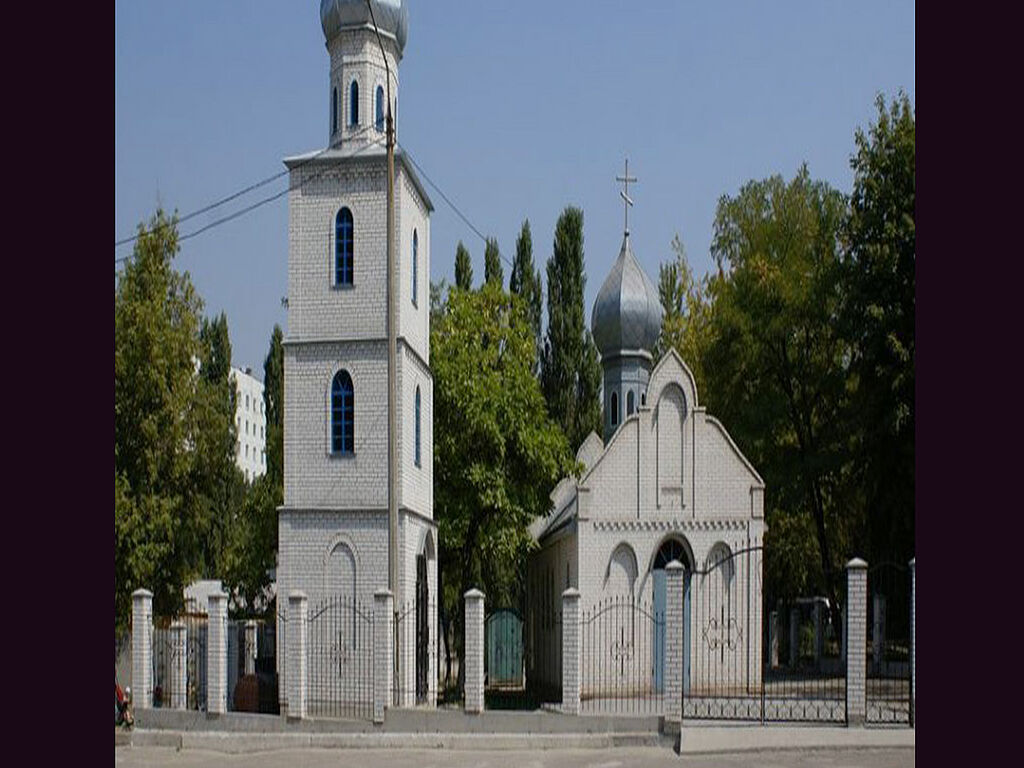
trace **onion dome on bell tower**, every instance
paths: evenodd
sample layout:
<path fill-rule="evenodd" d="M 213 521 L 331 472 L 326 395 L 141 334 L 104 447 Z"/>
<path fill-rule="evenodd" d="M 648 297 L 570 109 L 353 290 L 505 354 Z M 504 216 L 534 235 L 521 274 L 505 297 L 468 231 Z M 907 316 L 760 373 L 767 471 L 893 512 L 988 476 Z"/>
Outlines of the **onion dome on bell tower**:
<path fill-rule="evenodd" d="M 626 208 L 626 224 L 619 256 L 601 287 L 593 306 L 591 328 L 594 341 L 600 353 L 603 373 L 604 440 L 608 440 L 625 418 L 633 414 L 639 406 L 646 405 L 646 392 L 653 360 L 652 351 L 659 337 L 663 312 L 656 287 L 644 271 L 631 248 L 628 224 L 628 210 L 633 201 L 628 197 L 628 183 L 637 179 L 629 177 L 627 160 L 626 175 L 617 179 L 626 183 L 627 192 L 621 192 Z"/>

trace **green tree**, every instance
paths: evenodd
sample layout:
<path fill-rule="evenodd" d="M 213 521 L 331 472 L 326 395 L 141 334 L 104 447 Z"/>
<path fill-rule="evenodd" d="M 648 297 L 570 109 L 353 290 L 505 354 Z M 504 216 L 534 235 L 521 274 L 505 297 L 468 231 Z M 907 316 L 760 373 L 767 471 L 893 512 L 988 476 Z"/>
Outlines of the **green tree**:
<path fill-rule="evenodd" d="M 489 284 L 494 284 L 503 289 L 504 274 L 497 240 L 493 238 L 487 238 L 485 246 L 485 252 L 484 256 L 485 264 L 485 282 Z"/>
<path fill-rule="evenodd" d="M 558 480 L 575 468 L 565 437 L 555 423 L 547 417 L 543 396 L 533 372 L 536 350 L 525 303 L 487 283 L 478 292 L 455 291 L 448 294 L 447 309 L 431 330 L 431 355 L 434 380 L 434 461 L 435 501 L 439 530 L 439 559 L 446 613 L 456 624 L 456 646 L 462 659 L 462 594 L 473 586 L 483 587 L 490 600 L 516 598 L 516 578 L 532 542 L 527 527 L 536 516 L 547 513 L 550 491 Z"/>
<path fill-rule="evenodd" d="M 283 488 L 283 449 L 284 367 L 283 334 L 279 325 L 275 323 L 271 336 L 269 349 L 264 361 L 264 403 L 266 422 L 267 475 L 274 481 L 274 485 Z"/>
<path fill-rule="evenodd" d="M 170 264 L 178 249 L 177 220 L 158 210 L 147 225 L 140 224 L 133 254 L 119 273 L 115 288 L 115 621 L 125 627 L 131 610 L 131 592 L 143 586 L 154 591 L 154 609 L 161 613 L 174 612 L 183 604 L 182 588 L 199 573 L 204 539 L 210 522 L 201 518 L 201 508 L 189 503 L 198 440 L 197 395 L 200 382 L 195 367 L 202 353 L 198 330 L 202 304 L 187 273 L 177 273 Z"/>
<path fill-rule="evenodd" d="M 671 244 L 675 259 L 661 265 L 659 271 L 659 297 L 663 312 L 661 332 L 654 351 L 655 363 L 660 360 L 670 348 L 674 348 L 694 374 L 699 392 L 703 392 L 705 383 L 703 360 L 711 341 L 713 331 L 712 318 L 712 307 L 708 293 L 709 280 L 695 281 L 682 241 L 677 233 Z"/>
<path fill-rule="evenodd" d="M 601 417 L 599 394 L 601 374 L 597 351 L 585 322 L 584 299 L 585 283 L 582 210 L 569 206 L 562 212 L 556 225 L 552 256 L 547 263 L 548 305 L 548 326 L 541 371 L 541 382 L 550 415 L 562 428 L 574 452 L 592 430 L 600 433 Z"/>
<path fill-rule="evenodd" d="M 457 287 L 462 290 L 467 291 L 472 290 L 472 283 L 473 273 L 470 254 L 461 241 L 458 242 L 455 263 L 455 282 Z"/>
<path fill-rule="evenodd" d="M 533 330 L 537 352 L 539 372 L 539 360 L 543 350 L 542 329 L 542 288 L 540 271 L 534 266 L 530 225 L 528 219 L 523 222 L 520 234 L 516 242 L 516 254 L 510 278 L 509 291 L 522 297 L 527 307 L 530 323 Z"/>
<path fill-rule="evenodd" d="M 858 129 L 855 136 L 857 152 L 850 158 L 854 176 L 849 216 L 845 228 L 846 247 L 841 272 L 844 300 L 839 327 L 852 349 L 850 372 L 855 386 L 848 421 L 856 442 L 853 447 L 855 484 L 862 491 L 868 531 L 866 544 L 869 562 L 894 561 L 904 563 L 914 555 L 915 453 L 915 290 L 916 286 L 915 203 L 915 114 L 907 96 L 902 93 L 888 107 L 882 94 L 876 99 L 877 117 L 867 134 Z"/>
<path fill-rule="evenodd" d="M 720 272 L 708 285 L 714 301 L 714 338 L 705 361 L 707 405 L 729 428 L 736 441 L 764 477 L 768 488 L 766 567 L 769 574 L 785 572 L 780 562 L 800 562 L 791 554 L 805 552 L 806 542 L 798 538 L 814 527 L 818 561 L 804 564 L 808 572 L 790 576 L 791 583 L 814 583 L 836 602 L 851 522 L 841 501 L 842 467 L 848 448 L 839 420 L 846 397 L 845 345 L 837 333 L 839 234 L 846 210 L 845 197 L 822 182 L 811 180 L 805 165 L 788 185 L 780 176 L 746 183 L 735 197 L 723 196 L 717 207 L 712 248 Z M 789 518 L 781 526 L 782 516 L 805 515 L 811 525 Z"/>

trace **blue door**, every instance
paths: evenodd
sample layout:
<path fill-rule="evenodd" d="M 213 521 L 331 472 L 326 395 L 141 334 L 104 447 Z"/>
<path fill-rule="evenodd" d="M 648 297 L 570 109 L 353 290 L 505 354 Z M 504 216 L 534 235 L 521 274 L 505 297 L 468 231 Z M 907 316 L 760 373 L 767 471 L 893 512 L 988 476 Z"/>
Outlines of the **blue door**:
<path fill-rule="evenodd" d="M 664 569 L 659 569 L 652 571 L 653 596 L 654 634 L 652 646 L 653 656 L 653 683 L 655 692 L 662 692 L 664 688 L 665 638 L 666 578 Z M 689 692 L 690 670 L 690 572 L 687 568 L 684 577 L 683 629 L 683 692 Z"/>

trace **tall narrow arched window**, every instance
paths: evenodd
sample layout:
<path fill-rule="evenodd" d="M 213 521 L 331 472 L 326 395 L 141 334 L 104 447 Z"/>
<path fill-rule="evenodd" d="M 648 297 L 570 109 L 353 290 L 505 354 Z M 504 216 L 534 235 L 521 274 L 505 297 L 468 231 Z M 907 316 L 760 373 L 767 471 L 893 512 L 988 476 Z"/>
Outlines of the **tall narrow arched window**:
<path fill-rule="evenodd" d="M 631 389 L 627 394 L 627 416 L 633 414 L 635 407 L 635 397 L 634 393 Z"/>
<path fill-rule="evenodd" d="M 618 411 L 618 396 L 616 392 L 612 392 L 611 397 L 611 425 L 616 426 L 619 420 Z"/>
<path fill-rule="evenodd" d="M 334 268 L 335 274 L 334 285 L 351 285 L 353 280 L 354 226 L 352 212 L 346 207 L 342 207 L 336 215 L 335 240 L 335 263 Z"/>
<path fill-rule="evenodd" d="M 350 118 L 349 122 L 350 126 L 356 126 L 359 122 L 359 89 L 358 84 L 354 79 L 350 86 Z"/>
<path fill-rule="evenodd" d="M 418 306 L 418 234 L 414 228 L 412 243 L 412 301 L 413 305 Z"/>
<path fill-rule="evenodd" d="M 337 87 L 332 87 L 331 110 L 331 133 L 332 135 L 336 134 L 338 125 L 338 94 Z"/>
<path fill-rule="evenodd" d="M 418 385 L 415 390 L 415 463 L 417 467 L 421 466 L 421 397 L 420 388 Z"/>
<path fill-rule="evenodd" d="M 384 128 L 384 90 L 382 86 L 378 85 L 376 90 L 375 125 L 377 132 L 383 132 Z"/>
<path fill-rule="evenodd" d="M 354 391 L 351 376 L 344 370 L 339 370 L 333 379 L 331 391 L 331 452 L 338 454 L 354 454 Z"/>

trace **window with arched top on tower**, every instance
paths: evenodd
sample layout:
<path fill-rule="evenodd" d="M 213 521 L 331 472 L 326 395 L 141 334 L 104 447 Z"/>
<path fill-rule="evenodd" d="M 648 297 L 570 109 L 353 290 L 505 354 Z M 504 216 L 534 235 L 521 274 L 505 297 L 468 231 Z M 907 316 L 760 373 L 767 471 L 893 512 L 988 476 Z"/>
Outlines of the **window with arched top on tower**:
<path fill-rule="evenodd" d="M 352 213 L 347 207 L 343 207 L 337 212 L 335 226 L 335 249 L 334 282 L 336 286 L 350 285 L 353 283 L 354 225 Z"/>
<path fill-rule="evenodd" d="M 382 132 L 384 129 L 384 90 L 382 86 L 378 85 L 376 91 L 376 100 L 375 127 L 378 132 Z"/>
<path fill-rule="evenodd" d="M 631 389 L 627 394 L 627 416 L 632 415 L 635 409 L 635 397 L 634 393 Z"/>
<path fill-rule="evenodd" d="M 338 92 L 336 86 L 332 88 L 331 109 L 331 134 L 333 135 L 337 133 L 338 115 Z"/>
<path fill-rule="evenodd" d="M 618 394 L 612 391 L 610 401 L 610 410 L 611 408 L 610 422 L 612 426 L 617 426 L 619 421 L 618 412 Z"/>
<path fill-rule="evenodd" d="M 415 460 L 415 466 L 421 467 L 421 395 L 420 388 L 417 384 L 415 391 L 415 450 L 414 454 Z"/>
<path fill-rule="evenodd" d="M 349 104 L 350 108 L 349 121 L 350 126 L 356 126 L 359 122 L 359 89 L 357 81 L 353 80 L 350 86 L 350 95 Z"/>
<path fill-rule="evenodd" d="M 412 243 L 412 302 L 414 306 L 418 306 L 418 233 L 414 228 Z"/>
<path fill-rule="evenodd" d="M 335 454 L 354 454 L 354 389 L 351 377 L 347 371 L 339 370 L 334 376 L 331 389 L 331 452 Z"/>

